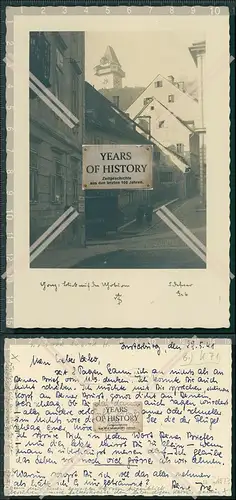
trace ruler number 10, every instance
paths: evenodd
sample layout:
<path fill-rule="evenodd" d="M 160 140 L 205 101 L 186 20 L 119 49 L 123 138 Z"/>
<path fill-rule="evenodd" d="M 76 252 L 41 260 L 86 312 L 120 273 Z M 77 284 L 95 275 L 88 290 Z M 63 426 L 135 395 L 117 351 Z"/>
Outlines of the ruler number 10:
<path fill-rule="evenodd" d="M 216 6 L 217 7 L 210 7 L 211 16 L 212 15 L 219 15 L 220 13 L 220 7 Z"/>

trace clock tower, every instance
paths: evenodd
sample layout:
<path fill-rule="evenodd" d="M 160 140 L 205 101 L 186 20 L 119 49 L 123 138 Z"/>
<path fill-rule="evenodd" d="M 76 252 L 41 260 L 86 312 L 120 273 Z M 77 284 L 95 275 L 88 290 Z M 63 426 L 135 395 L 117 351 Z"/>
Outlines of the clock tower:
<path fill-rule="evenodd" d="M 115 53 L 114 49 L 110 46 L 108 46 L 103 57 L 100 60 L 100 64 L 95 67 L 95 74 L 98 78 L 102 89 L 110 89 L 115 88 L 119 89 L 122 88 L 122 80 L 125 76 L 125 74 L 121 67 L 120 63 Z"/>

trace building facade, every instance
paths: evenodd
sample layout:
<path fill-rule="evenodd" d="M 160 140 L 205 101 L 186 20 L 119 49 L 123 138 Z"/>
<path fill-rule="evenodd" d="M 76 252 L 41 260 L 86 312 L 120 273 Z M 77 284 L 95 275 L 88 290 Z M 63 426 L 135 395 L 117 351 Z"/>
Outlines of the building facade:
<path fill-rule="evenodd" d="M 196 132 L 199 137 L 198 141 L 199 145 L 199 152 L 200 174 L 199 178 L 200 188 L 201 202 L 203 207 L 207 206 L 206 205 L 206 128 L 204 108 L 205 108 L 205 65 L 206 43 L 205 41 L 201 41 L 193 44 L 189 49 L 191 55 L 197 68 L 198 80 L 198 94 L 199 110 L 198 119 L 196 122 Z"/>
<path fill-rule="evenodd" d="M 85 100 L 84 87 L 84 32 L 62 32 L 44 33 L 32 32 L 30 38 L 30 71 L 33 76 L 35 85 L 34 90 L 30 90 L 30 184 L 30 239 L 32 244 L 70 205 L 74 206 L 80 213 L 77 223 L 73 227 L 73 237 L 76 235 L 78 245 L 84 245 L 84 194 L 82 190 L 82 145 L 84 130 L 84 104 Z M 70 225 L 54 243 L 69 241 L 72 236 L 72 231 Z M 68 125 L 68 120 L 62 117 L 67 116 L 68 112 L 78 119 L 78 124 L 72 127 Z"/>
<path fill-rule="evenodd" d="M 197 190 L 199 175 L 199 156 L 196 151 L 195 123 L 199 121 L 199 105 L 195 96 L 188 95 L 188 86 L 182 81 L 177 81 L 171 74 L 167 78 L 160 74 L 146 87 L 122 88 L 121 81 L 118 87 L 114 85 L 112 61 L 117 62 L 117 57 L 112 47 L 107 47 L 107 56 L 103 62 L 106 66 L 106 80 L 102 80 L 101 66 L 96 66 L 96 74 L 99 81 L 97 85 L 101 87 L 99 92 L 107 98 L 113 105 L 122 110 L 142 129 L 141 134 L 153 142 L 157 148 L 155 155 L 159 156 L 158 168 L 155 174 L 158 186 L 151 196 L 155 198 L 155 193 L 164 193 L 172 185 L 173 190 L 181 197 L 187 196 Z M 173 153 L 170 159 L 168 148 Z M 159 145 L 163 149 L 160 155 Z M 144 129 L 147 134 L 142 134 Z"/>
<path fill-rule="evenodd" d="M 192 121 L 197 119 L 199 112 L 199 108 L 196 99 L 190 96 L 185 90 L 183 83 L 175 82 L 174 77 L 170 75 L 167 79 L 159 73 L 155 78 L 137 98 L 126 111 L 130 116 L 133 119 L 147 103 L 150 100 L 154 97 L 158 101 L 169 109 L 173 113 L 184 121 Z"/>
<path fill-rule="evenodd" d="M 153 147 L 153 161 L 152 166 L 153 190 L 115 190 L 103 192 L 95 191 L 86 191 L 86 195 L 88 212 L 91 212 L 89 208 L 89 199 L 92 205 L 92 199 L 103 197 L 117 197 L 117 203 L 125 218 L 124 222 L 135 217 L 136 211 L 139 205 L 151 203 L 154 205 L 161 201 L 166 201 L 178 197 L 183 197 L 186 195 L 185 174 L 188 166 L 184 160 L 173 152 L 150 136 L 150 132 L 144 129 L 137 123 L 129 118 L 125 113 L 120 110 L 86 81 L 85 88 L 85 103 L 86 111 L 84 144 L 151 144 Z M 88 214 L 86 211 L 86 220 Z"/>
<path fill-rule="evenodd" d="M 181 193 L 180 198 L 198 193 L 199 188 L 200 170 L 200 159 L 199 154 L 196 154 L 196 142 L 198 141 L 196 127 L 199 122 L 200 112 L 200 107 L 197 99 L 190 96 L 185 90 L 184 82 L 175 82 L 173 75 L 166 78 L 159 74 L 141 94 L 136 99 L 126 111 L 133 119 L 137 123 L 149 130 L 151 137 L 158 141 L 161 145 L 169 149 L 179 157 L 186 163 L 185 169 L 187 174 L 182 181 L 178 181 L 178 186 L 177 191 Z M 185 171 L 179 163 L 180 170 L 179 174 L 181 178 Z M 176 166 L 175 157 L 172 157 Z"/>
<path fill-rule="evenodd" d="M 104 80 L 100 65 L 94 69 L 98 79 L 97 88 L 101 87 L 99 91 L 114 105 L 123 111 L 143 129 L 147 132 L 146 137 L 153 138 L 160 144 L 176 153 L 177 158 L 181 157 L 187 164 L 188 172 L 181 193 L 197 193 L 200 189 L 200 153 L 195 146 L 199 143 L 198 130 L 199 124 L 202 120 L 202 91 L 200 91 L 199 102 L 196 95 L 197 84 L 201 89 L 201 71 L 198 69 L 198 82 L 194 81 L 190 82 L 178 81 L 171 75 L 165 77 L 159 73 L 147 87 L 122 87 L 122 80 L 118 85 L 114 84 L 114 64 L 121 66 L 113 49 L 109 46 L 106 51 L 106 57 L 100 60 L 105 66 L 106 77 Z M 163 179 L 179 176 L 173 172 L 163 171 Z M 181 166 L 178 174 L 182 177 L 185 167 Z M 169 168 L 176 167 L 176 162 L 171 160 Z M 199 44 L 194 44 L 194 54 L 195 54 Z M 166 170 L 166 161 L 163 161 L 164 166 Z M 166 159 L 166 154 L 162 157 Z"/>
<path fill-rule="evenodd" d="M 146 136 L 146 134 L 142 135 L 137 131 L 137 125 L 115 106 L 99 92 L 86 81 L 85 88 L 85 106 L 86 110 L 85 119 L 85 125 L 84 144 L 146 144 L 150 142 Z M 139 190 L 108 190 L 101 192 L 94 190 L 90 191 L 86 189 L 86 195 L 87 199 L 93 199 L 101 197 L 117 197 L 117 206 L 124 216 L 124 221 L 132 215 L 135 216 L 135 212 L 139 204 L 148 202 L 151 191 L 137 189 Z M 109 200 L 107 200 L 107 206 L 109 207 Z M 89 204 L 87 203 L 88 210 Z"/>
<path fill-rule="evenodd" d="M 165 106 L 154 98 L 150 98 L 136 116 L 134 118 L 135 121 L 141 125 L 147 127 L 153 137 L 159 141 L 165 146 L 170 147 L 178 153 L 179 155 L 185 157 L 187 161 L 190 160 L 190 145 L 189 136 L 193 133 L 194 129 L 193 122 L 190 124 L 183 121 Z"/>

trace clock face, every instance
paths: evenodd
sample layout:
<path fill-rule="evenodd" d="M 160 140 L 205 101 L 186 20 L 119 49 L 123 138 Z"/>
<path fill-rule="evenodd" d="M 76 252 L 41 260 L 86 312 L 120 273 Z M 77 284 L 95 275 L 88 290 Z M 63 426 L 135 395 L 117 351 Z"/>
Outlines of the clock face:
<path fill-rule="evenodd" d="M 104 86 L 104 87 L 108 87 L 108 82 L 110 81 L 106 78 L 105 78 L 102 83 Z"/>

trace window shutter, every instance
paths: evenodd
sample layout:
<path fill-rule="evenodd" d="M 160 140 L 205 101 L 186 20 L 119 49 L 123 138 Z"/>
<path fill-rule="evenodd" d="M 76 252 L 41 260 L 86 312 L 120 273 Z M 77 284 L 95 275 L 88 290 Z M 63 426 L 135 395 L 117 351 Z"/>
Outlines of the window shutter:
<path fill-rule="evenodd" d="M 55 175 L 51 175 L 50 178 L 50 194 L 51 202 L 53 202 L 54 203 L 56 199 L 55 184 L 56 184 L 55 180 L 56 182 L 56 177 Z"/>

